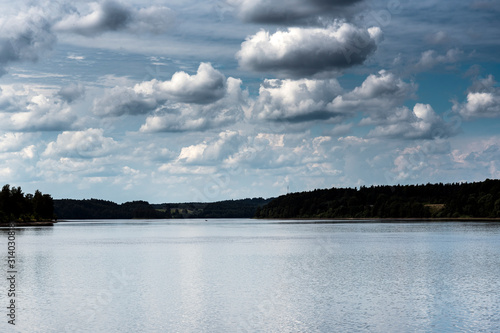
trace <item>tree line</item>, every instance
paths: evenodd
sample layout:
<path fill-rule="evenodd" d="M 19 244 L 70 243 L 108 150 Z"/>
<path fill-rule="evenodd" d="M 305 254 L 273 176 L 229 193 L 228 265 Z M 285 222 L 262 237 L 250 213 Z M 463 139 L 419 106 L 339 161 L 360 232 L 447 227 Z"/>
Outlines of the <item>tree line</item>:
<path fill-rule="evenodd" d="M 269 199 L 257 198 L 252 199 L 230 200 L 208 203 L 201 203 L 197 202 L 185 203 L 173 203 L 151 204 L 146 201 L 135 201 L 118 204 L 111 201 L 96 199 L 85 199 L 81 200 L 69 199 L 65 199 L 55 200 L 55 212 L 59 219 L 130 219 L 134 218 L 141 219 L 196 218 L 250 218 L 254 217 L 258 207 L 262 206 L 270 201 Z"/>
<path fill-rule="evenodd" d="M 21 187 L 12 187 L 12 189 L 8 183 L 2 187 L 0 194 L 0 223 L 6 223 L 14 221 L 19 222 L 44 221 L 54 219 L 54 202 L 52 197 L 47 194 L 43 194 L 37 189 L 34 194 L 23 194 Z"/>
<path fill-rule="evenodd" d="M 483 182 L 415 185 L 377 186 L 354 188 L 342 188 L 320 189 L 312 191 L 288 194 L 278 197 L 263 207 L 258 209 L 255 216 L 259 218 L 462 218 L 500 218 L 500 180 L 492 180 L 488 179 Z"/>
<path fill-rule="evenodd" d="M 157 210 L 146 201 L 137 201 L 127 202 L 120 204 L 110 201 L 92 198 L 80 200 L 74 199 L 65 199 L 55 200 L 55 211 L 59 219 L 129 219 L 138 218 L 147 219 L 166 218 L 169 216 L 163 212 Z"/>

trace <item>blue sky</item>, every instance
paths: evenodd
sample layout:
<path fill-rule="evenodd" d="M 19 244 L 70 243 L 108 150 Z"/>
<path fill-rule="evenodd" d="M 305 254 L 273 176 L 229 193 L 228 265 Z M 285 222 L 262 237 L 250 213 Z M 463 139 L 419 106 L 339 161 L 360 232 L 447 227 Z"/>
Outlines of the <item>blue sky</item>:
<path fill-rule="evenodd" d="M 500 18 L 500 5 L 496 1 L 479 0 L 446 2 L 389 0 L 294 0 L 158 1 L 39 1 L 0 2 L 0 183 L 21 186 L 26 193 L 38 189 L 57 198 L 99 198 L 121 202 L 142 199 L 153 203 L 220 200 L 272 196 L 318 188 L 471 181 L 500 177 L 500 102 L 499 71 L 500 37 L 497 23 Z"/>

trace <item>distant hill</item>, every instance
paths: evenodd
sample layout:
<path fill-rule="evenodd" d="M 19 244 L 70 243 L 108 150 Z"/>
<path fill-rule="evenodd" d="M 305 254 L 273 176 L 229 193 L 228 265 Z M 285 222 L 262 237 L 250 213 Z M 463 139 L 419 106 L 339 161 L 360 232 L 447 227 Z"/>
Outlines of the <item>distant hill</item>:
<path fill-rule="evenodd" d="M 385 186 L 377 186 L 354 188 L 342 188 L 320 189 L 308 192 L 292 193 L 278 197 L 256 211 L 256 217 L 261 218 L 432 218 L 500 218 L 500 180 L 492 180 L 488 179 L 482 182 L 467 183 Z"/>
<path fill-rule="evenodd" d="M 143 218 L 152 219 L 175 218 L 249 218 L 254 217 L 257 209 L 270 202 L 271 199 L 255 198 L 251 199 L 231 200 L 209 203 L 176 203 L 150 204 L 145 201 L 136 201 L 119 204 L 109 201 L 97 199 L 86 199 L 82 200 L 68 199 L 64 199 L 54 200 L 54 212 L 59 219 L 122 219 Z"/>

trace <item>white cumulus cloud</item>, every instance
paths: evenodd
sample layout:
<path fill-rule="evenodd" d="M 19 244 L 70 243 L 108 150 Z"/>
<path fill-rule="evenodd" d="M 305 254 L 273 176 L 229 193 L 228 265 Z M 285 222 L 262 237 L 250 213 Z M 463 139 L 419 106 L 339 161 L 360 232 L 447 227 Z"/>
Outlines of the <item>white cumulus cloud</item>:
<path fill-rule="evenodd" d="M 65 131 L 58 135 L 56 141 L 50 142 L 42 155 L 50 157 L 81 158 L 89 158 L 105 156 L 111 153 L 117 146 L 117 142 L 113 139 L 109 137 L 105 137 L 103 133 L 103 129 L 95 129 L 91 128 L 83 131 Z"/>
<path fill-rule="evenodd" d="M 476 80 L 468 91 L 466 102 L 462 103 L 454 102 L 453 110 L 466 119 L 477 118 L 491 118 L 500 117 L 500 88 L 497 87 L 493 76 L 490 75 L 486 78 Z"/>
<path fill-rule="evenodd" d="M 268 31 L 262 30 L 252 36 L 247 37 L 246 41 L 242 43 L 241 48 L 236 55 L 240 65 L 244 69 L 262 72 L 275 72 L 282 75 L 301 77 L 313 75 L 322 72 L 342 69 L 363 63 L 376 49 L 382 37 L 382 30 L 377 27 L 366 29 L 357 27 L 349 23 L 338 21 L 326 28 L 300 28 L 296 27 L 270 34 Z"/>
<path fill-rule="evenodd" d="M 288 80 L 270 79 L 263 82 L 260 87 L 259 92 L 259 96 L 253 108 L 253 114 L 257 119 L 272 120 L 284 120 L 293 122 L 323 119 L 333 118 L 336 114 L 330 111 L 326 106 L 343 91 L 336 79 L 322 80 L 305 79 L 295 80 Z"/>

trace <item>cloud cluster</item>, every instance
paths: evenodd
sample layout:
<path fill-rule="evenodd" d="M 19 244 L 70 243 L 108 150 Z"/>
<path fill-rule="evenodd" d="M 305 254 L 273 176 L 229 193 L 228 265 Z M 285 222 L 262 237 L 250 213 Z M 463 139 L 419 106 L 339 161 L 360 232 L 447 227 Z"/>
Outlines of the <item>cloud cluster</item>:
<path fill-rule="evenodd" d="M 75 8 L 73 12 L 67 14 L 58 22 L 54 26 L 54 30 L 58 32 L 69 32 L 78 34 L 89 37 L 94 37 L 102 34 L 106 32 L 119 31 L 129 31 L 135 33 L 149 32 L 154 33 L 161 33 L 165 31 L 170 27 L 173 20 L 173 13 L 169 8 L 160 6 L 153 6 L 145 8 L 136 9 L 115 1 L 107 1 L 100 3 L 90 3 L 91 11 L 85 15 L 81 13 Z"/>
<path fill-rule="evenodd" d="M 94 113 L 103 117 L 129 115 L 135 115 L 153 113 L 148 116 L 144 125 L 139 130 L 143 132 L 167 132 L 196 131 L 228 125 L 244 117 L 244 109 L 248 102 L 247 93 L 241 90 L 241 79 L 227 78 L 208 63 L 201 63 L 196 74 L 192 75 L 184 72 L 176 72 L 170 80 L 164 81 L 153 80 L 140 83 L 132 87 L 115 87 L 107 91 L 102 98 L 95 100 L 93 109 Z"/>
<path fill-rule="evenodd" d="M 284 24 L 309 23 L 316 23 L 318 17 L 333 17 L 337 18 L 348 14 L 356 4 L 360 3 L 364 0 L 284 0 L 280 1 L 264 0 L 229 0 L 228 2 L 237 8 L 238 14 L 244 21 L 258 23 Z"/>
<path fill-rule="evenodd" d="M 208 63 L 201 63 L 198 68 L 197 72 L 194 76 L 184 72 L 177 72 L 172 76 L 171 80 L 165 81 L 159 81 L 155 79 L 139 83 L 132 87 L 122 87 L 118 86 L 108 90 L 102 98 L 96 100 L 94 104 L 94 112 L 99 115 L 104 116 L 118 116 L 126 114 L 133 115 L 147 113 L 164 105 L 167 101 L 171 103 L 200 104 L 200 105 L 213 103 L 224 97 L 228 92 L 228 81 L 233 81 L 228 79 L 220 72 L 216 70 Z"/>
<path fill-rule="evenodd" d="M 240 65 L 244 69 L 262 72 L 273 72 L 283 76 L 304 77 L 327 71 L 338 71 L 342 69 L 363 63 L 376 49 L 382 37 L 382 32 L 380 28 L 374 27 L 366 29 L 357 27 L 349 23 L 338 21 L 326 28 L 291 28 L 271 34 L 263 29 L 254 35 L 247 37 L 246 41 L 241 44 L 241 48 L 236 55 Z"/>
<path fill-rule="evenodd" d="M 366 115 L 359 123 L 360 126 L 377 126 L 369 132 L 369 137 L 377 137 L 415 139 L 428 139 L 436 136 L 447 137 L 454 134 L 450 126 L 444 123 L 443 119 L 435 113 L 431 106 L 418 103 L 412 111 L 401 105 L 408 99 L 414 97 L 417 88 L 415 84 L 407 82 L 390 72 L 383 70 L 376 74 L 369 75 L 361 85 L 345 93 L 336 79 L 323 80 L 315 79 L 284 80 L 276 79 L 265 80 L 260 86 L 259 95 L 252 108 L 252 116 L 255 120 L 294 123 L 302 123 L 320 120 L 339 123 L 362 113 Z M 352 124 L 342 124 L 339 128 L 331 130 L 333 136 L 336 132 L 345 133 L 350 131 Z"/>

